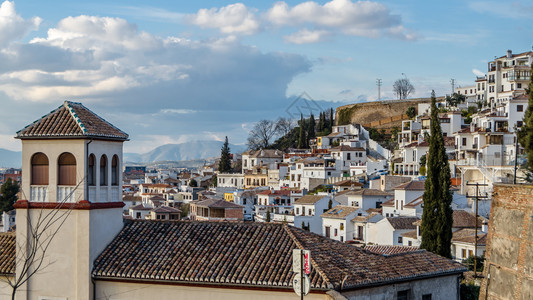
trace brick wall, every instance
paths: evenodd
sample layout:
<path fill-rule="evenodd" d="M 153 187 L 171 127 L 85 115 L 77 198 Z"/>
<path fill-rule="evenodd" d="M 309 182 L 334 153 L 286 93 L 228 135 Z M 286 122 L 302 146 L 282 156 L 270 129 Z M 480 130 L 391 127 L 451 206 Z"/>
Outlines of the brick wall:
<path fill-rule="evenodd" d="M 226 208 L 225 210 L 225 214 L 226 218 L 235 218 L 241 220 L 243 219 L 243 209 L 241 208 Z"/>
<path fill-rule="evenodd" d="M 489 225 L 488 240 L 484 273 L 484 278 L 482 282 L 479 299 L 514 299 L 518 300 L 533 299 L 533 185 L 505 185 L 494 185 L 493 197 Z"/>

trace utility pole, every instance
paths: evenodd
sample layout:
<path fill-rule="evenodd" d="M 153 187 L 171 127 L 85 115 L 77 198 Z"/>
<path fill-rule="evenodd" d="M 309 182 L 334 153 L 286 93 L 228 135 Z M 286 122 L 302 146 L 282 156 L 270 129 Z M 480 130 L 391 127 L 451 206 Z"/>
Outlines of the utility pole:
<path fill-rule="evenodd" d="M 376 83 L 378 87 L 378 101 L 380 101 L 380 90 L 382 83 L 382 79 L 379 79 L 379 77 L 376 81 Z"/>
<path fill-rule="evenodd" d="M 474 263 L 474 278 L 477 278 L 477 254 L 478 234 L 478 201 L 480 198 L 483 199 L 489 198 L 486 196 L 479 196 L 479 186 L 488 186 L 488 184 L 481 184 L 477 183 L 473 184 L 469 184 L 467 183 L 468 186 L 476 186 L 476 195 L 474 196 L 467 196 L 467 198 L 474 198 L 475 200 L 475 236 Z"/>
<path fill-rule="evenodd" d="M 450 81 L 452 90 L 451 95 L 453 95 L 455 91 L 455 79 L 452 78 Z"/>

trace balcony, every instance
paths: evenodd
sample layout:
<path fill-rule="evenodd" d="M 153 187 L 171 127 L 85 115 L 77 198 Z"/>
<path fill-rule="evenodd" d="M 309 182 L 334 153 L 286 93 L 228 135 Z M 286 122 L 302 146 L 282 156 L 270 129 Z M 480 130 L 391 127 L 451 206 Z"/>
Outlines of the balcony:
<path fill-rule="evenodd" d="M 74 192 L 75 190 L 75 186 L 57 186 L 57 202 L 60 202 L 71 203 L 75 202 Z"/>
<path fill-rule="evenodd" d="M 88 189 L 88 200 L 91 202 L 96 202 L 96 186 L 89 186 Z"/>
<path fill-rule="evenodd" d="M 97 202 L 108 202 L 108 187 L 106 186 L 101 186 L 100 189 L 100 196 L 98 200 L 100 200 Z"/>
<path fill-rule="evenodd" d="M 46 185 L 34 185 L 30 186 L 30 201 L 33 202 L 47 202 L 47 190 L 48 186 Z"/>

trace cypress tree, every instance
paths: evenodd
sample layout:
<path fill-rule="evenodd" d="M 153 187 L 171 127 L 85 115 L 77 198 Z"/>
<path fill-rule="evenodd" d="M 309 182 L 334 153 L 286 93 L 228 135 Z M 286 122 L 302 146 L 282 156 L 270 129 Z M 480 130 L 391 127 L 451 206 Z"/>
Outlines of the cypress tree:
<path fill-rule="evenodd" d="M 332 131 L 332 127 L 334 124 L 334 117 L 333 108 L 331 108 L 330 111 L 330 118 L 329 127 L 330 131 Z"/>
<path fill-rule="evenodd" d="M 301 117 L 299 125 L 299 135 L 298 144 L 298 148 L 301 149 L 305 148 L 305 138 L 304 123 L 303 116 L 301 113 Z"/>
<path fill-rule="evenodd" d="M 450 190 L 451 178 L 449 164 L 444 145 L 444 141 L 441 128 L 439 121 L 434 90 L 431 97 L 431 133 L 429 139 L 429 151 L 427 157 L 427 178 L 425 182 L 425 191 L 423 195 L 424 206 L 421 226 L 422 242 L 420 248 L 425 249 L 429 251 L 451 259 L 451 247 L 453 212 L 451 207 L 452 197 Z"/>
<path fill-rule="evenodd" d="M 8 178 L 5 183 L 1 185 L 0 192 L 0 214 L 5 211 L 9 211 L 13 209 L 13 205 L 17 200 L 17 194 L 19 191 L 19 186 L 17 182 L 12 180 L 11 178 Z"/>
<path fill-rule="evenodd" d="M 231 172 L 231 165 L 230 150 L 229 145 L 228 138 L 226 135 L 225 140 L 225 141 L 221 149 L 221 153 L 219 165 L 219 172 L 222 173 L 226 173 Z"/>
<path fill-rule="evenodd" d="M 308 128 L 307 140 L 312 139 L 316 137 L 316 130 L 315 132 L 316 125 L 316 121 L 313 114 L 311 113 L 309 121 Z"/>
<path fill-rule="evenodd" d="M 525 90 L 529 96 L 528 101 L 528 107 L 524 115 L 522 128 L 517 132 L 518 138 L 520 143 L 527 153 L 528 161 L 526 176 L 526 181 L 531 182 L 533 181 L 533 91 L 533 64 L 532 66 L 529 87 Z"/>

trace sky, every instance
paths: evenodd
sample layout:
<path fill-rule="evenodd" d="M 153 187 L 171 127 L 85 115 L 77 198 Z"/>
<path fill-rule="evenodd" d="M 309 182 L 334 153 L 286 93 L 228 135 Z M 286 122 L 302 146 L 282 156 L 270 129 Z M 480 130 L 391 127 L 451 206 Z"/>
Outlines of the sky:
<path fill-rule="evenodd" d="M 416 88 L 411 97 L 428 97 L 433 89 L 438 96 L 450 93 L 452 77 L 457 87 L 472 85 L 476 76 L 486 73 L 487 62 L 511 49 L 515 53 L 530 51 L 533 46 L 533 1 L 427 1 L 401 0 L 360 2 L 345 0 L 319 1 L 242 1 L 90 1 L 0 1 L 0 148 L 20 151 L 20 141 L 13 138 L 17 131 L 59 106 L 66 100 L 80 102 L 131 136 L 125 146 L 125 152 L 143 153 L 163 144 L 202 140 L 223 140 L 226 135 L 232 144 L 244 144 L 251 128 L 258 120 L 297 116 L 302 113 L 358 102 L 377 101 L 378 95 L 377 78 L 381 79 L 381 99 L 395 99 L 391 88 L 396 79 L 407 77 Z"/>

